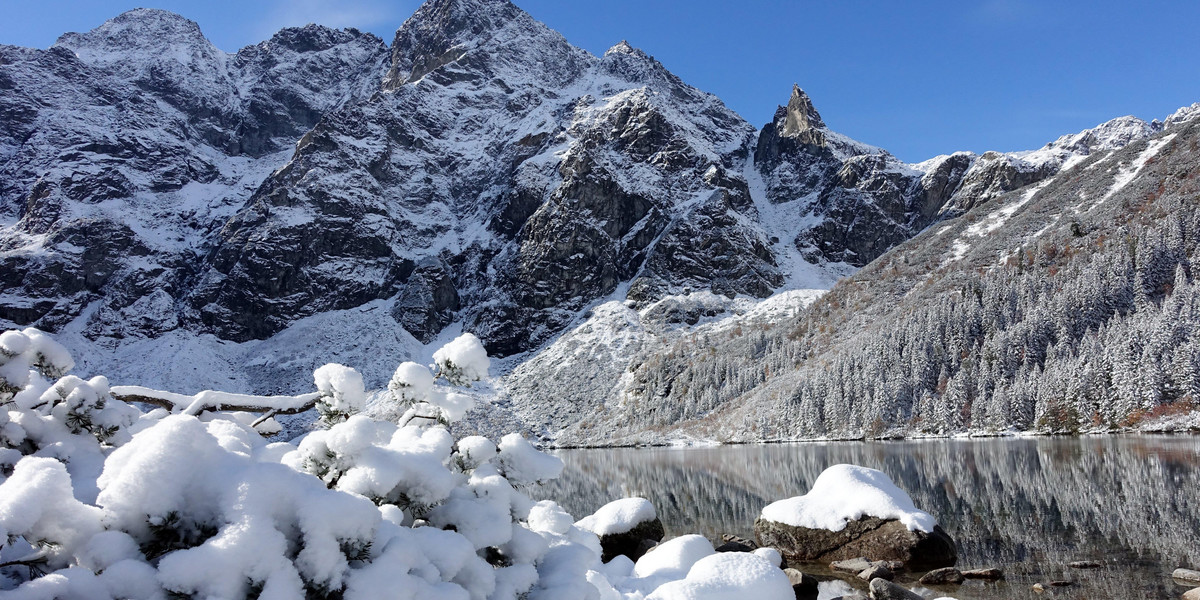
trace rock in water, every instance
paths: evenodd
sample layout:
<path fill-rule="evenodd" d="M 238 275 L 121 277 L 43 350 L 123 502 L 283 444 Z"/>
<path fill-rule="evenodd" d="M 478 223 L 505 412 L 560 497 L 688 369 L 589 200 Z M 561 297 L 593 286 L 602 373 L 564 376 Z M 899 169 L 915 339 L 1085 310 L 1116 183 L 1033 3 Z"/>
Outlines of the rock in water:
<path fill-rule="evenodd" d="M 721 537 L 723 543 L 715 548 L 717 552 L 752 552 L 758 548 L 758 545 L 753 541 L 729 534 L 723 534 Z"/>
<path fill-rule="evenodd" d="M 577 522 L 576 525 L 599 536 L 602 549 L 602 561 L 607 562 L 619 555 L 624 555 L 636 561 L 664 537 L 665 531 L 652 504 L 643 498 L 625 498 L 608 503 L 592 514 Z"/>
<path fill-rule="evenodd" d="M 948 567 L 931 571 L 922 576 L 919 580 L 920 584 L 931 585 L 961 584 L 964 580 L 964 576 L 962 572 L 952 567 Z"/>
<path fill-rule="evenodd" d="M 790 561 L 808 561 L 829 562 L 860 557 L 873 561 L 883 560 L 898 561 L 909 570 L 924 570 L 952 566 L 958 561 L 955 543 L 936 523 L 933 517 L 915 508 L 910 498 L 881 471 L 851 465 L 834 465 L 820 475 L 807 495 L 779 501 L 767 506 L 754 524 L 759 545 L 775 547 Z"/>
<path fill-rule="evenodd" d="M 859 573 L 858 577 L 866 581 L 870 581 L 877 578 L 885 579 L 890 581 L 894 579 L 894 573 L 887 567 L 881 564 L 875 564 Z"/>
<path fill-rule="evenodd" d="M 923 597 L 896 584 L 881 578 L 878 578 L 871 581 L 869 586 L 870 590 L 870 598 L 873 600 L 925 600 Z"/>
<path fill-rule="evenodd" d="M 1182 568 L 1178 568 L 1172 573 L 1172 577 L 1175 579 L 1196 584 L 1200 584 L 1200 571 Z"/>
<path fill-rule="evenodd" d="M 829 565 L 833 570 L 857 573 L 869 568 L 874 564 L 864 557 L 857 557 L 849 559 L 833 561 Z"/>
<path fill-rule="evenodd" d="M 819 587 L 819 583 L 817 579 L 796 569 L 788 568 L 782 570 L 787 575 L 795 593 L 796 600 L 814 600 L 818 597 Z"/>
<path fill-rule="evenodd" d="M 1067 563 L 1069 567 L 1077 569 L 1094 569 L 1099 568 L 1103 565 L 1097 561 L 1074 561 Z"/>
<path fill-rule="evenodd" d="M 1003 571 L 997 568 L 986 568 L 984 569 L 978 569 L 962 571 L 962 575 L 967 579 L 999 580 L 1004 578 Z"/>

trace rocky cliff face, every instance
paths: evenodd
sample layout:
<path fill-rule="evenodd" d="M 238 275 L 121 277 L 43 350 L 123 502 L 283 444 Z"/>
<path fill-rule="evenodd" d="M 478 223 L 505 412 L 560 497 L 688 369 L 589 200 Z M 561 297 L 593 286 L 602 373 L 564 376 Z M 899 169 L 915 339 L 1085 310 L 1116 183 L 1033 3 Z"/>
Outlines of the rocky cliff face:
<path fill-rule="evenodd" d="M 587 321 L 600 300 L 626 302 L 631 311 L 671 305 L 672 322 L 691 323 L 728 309 L 731 298 L 764 298 L 788 289 L 824 287 L 940 219 L 1055 172 L 1075 157 L 1146 136 L 1159 126 L 1130 119 L 1058 141 L 1033 154 L 948 155 L 914 166 L 830 130 L 799 87 L 769 125 L 757 130 L 713 96 L 690 87 L 649 56 L 622 41 L 600 57 L 582 50 L 505 0 L 430 0 L 399 29 L 390 47 L 370 34 L 312 26 L 281 31 L 266 42 L 229 54 L 212 47 L 193 22 L 164 11 L 139 9 L 119 16 L 91 32 L 64 35 L 49 51 L 0 46 L 0 326 L 32 325 L 72 335 L 73 344 L 166 349 L 184 336 L 210 334 L 207 348 L 255 348 L 258 342 L 308 337 L 314 323 L 335 320 L 348 332 L 386 329 L 402 345 L 387 362 L 415 357 L 447 327 L 475 331 L 495 355 L 514 355 L 542 347 L 571 326 Z M 248 387 L 276 386 L 242 378 L 238 359 L 229 359 L 229 377 Z M 347 342 L 342 360 L 354 364 L 370 352 Z M 311 364 L 282 358 L 273 361 L 300 374 Z M 383 320 L 350 318 L 355 310 L 385 316 Z M 676 301 L 700 293 L 727 300 Z"/>

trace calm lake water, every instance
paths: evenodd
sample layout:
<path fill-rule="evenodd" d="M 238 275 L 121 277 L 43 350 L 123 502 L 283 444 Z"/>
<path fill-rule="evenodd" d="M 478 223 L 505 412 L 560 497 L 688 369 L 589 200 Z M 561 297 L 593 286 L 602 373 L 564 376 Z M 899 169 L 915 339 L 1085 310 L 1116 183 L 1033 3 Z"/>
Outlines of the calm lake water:
<path fill-rule="evenodd" d="M 1175 584 L 1169 575 L 1177 567 L 1200 568 L 1200 436 L 1098 436 L 1078 438 L 1018 438 L 865 443 L 861 442 L 674 448 L 575 450 L 557 452 L 567 465 L 563 477 L 532 492 L 535 497 L 555 499 L 574 516 L 583 517 L 610 500 L 628 496 L 646 496 L 656 507 L 670 536 L 695 532 L 717 540 L 723 532 L 752 537 L 752 524 L 762 507 L 774 500 L 806 493 L 814 479 L 828 466 L 845 462 L 882 470 L 911 495 L 918 507 L 932 514 L 959 545 L 959 568 L 1001 567 L 1007 579 L 997 583 L 969 582 L 963 586 L 939 587 L 928 596 L 951 595 L 961 600 L 1034 598 L 1125 599 L 1177 598 L 1188 588 Z M 1076 585 L 1039 594 L 1030 590 L 1033 583 L 1073 579 Z M 1092 570 L 1069 569 L 1066 563 L 1081 560 L 1101 561 L 1103 567 Z M 834 589 L 826 584 L 824 597 Z"/>

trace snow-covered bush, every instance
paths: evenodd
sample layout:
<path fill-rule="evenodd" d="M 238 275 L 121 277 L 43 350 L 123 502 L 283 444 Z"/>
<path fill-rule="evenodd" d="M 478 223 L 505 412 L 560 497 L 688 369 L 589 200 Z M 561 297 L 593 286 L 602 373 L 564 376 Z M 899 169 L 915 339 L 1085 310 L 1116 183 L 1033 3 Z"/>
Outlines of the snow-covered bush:
<path fill-rule="evenodd" d="M 460 336 L 437 351 L 433 356 L 435 363 L 439 370 L 439 375 L 446 378 L 452 385 L 470 385 L 471 382 L 480 380 L 486 377 L 490 364 L 486 351 L 478 338 L 472 334 L 467 333 Z"/>
<path fill-rule="evenodd" d="M 401 426 L 416 420 L 427 420 L 447 424 L 460 419 L 475 406 L 473 397 L 443 385 L 437 385 L 437 379 L 443 379 L 451 386 L 468 386 L 473 382 L 487 378 L 490 361 L 479 339 L 471 333 L 461 335 L 434 353 L 436 374 L 426 367 L 412 362 L 400 363 L 387 386 L 395 411 L 384 411 L 383 415 L 390 416 L 392 412 L 399 414 L 396 420 Z"/>
<path fill-rule="evenodd" d="M 320 394 L 316 406 L 322 423 L 328 425 L 345 421 L 352 415 L 360 412 L 365 408 L 366 402 L 365 388 L 361 375 L 353 369 L 339 364 L 331 363 L 323 366 L 314 371 L 314 381 Z"/>
<path fill-rule="evenodd" d="M 313 373 L 318 393 L 294 397 L 257 397 L 211 392 L 187 396 L 128 386 L 112 389 L 102 376 L 86 380 L 68 375 L 70 357 L 42 333 L 30 330 L 0 335 L 0 374 L 5 388 L 0 400 L 0 466 L 0 592 L 7 599 L 319 598 L 449 600 L 631 600 L 652 597 L 725 597 L 743 583 L 765 600 L 788 598 L 771 587 L 783 574 L 764 557 L 712 560 L 712 544 L 697 535 L 670 541 L 635 565 L 625 558 L 602 564 L 599 540 L 552 501 L 532 502 L 520 488 L 559 475 L 563 464 L 512 433 L 496 443 L 478 435 L 455 440 L 446 426 L 470 409 L 474 399 L 439 383 L 425 366 L 402 364 L 388 388 L 393 398 L 408 407 L 399 424 L 361 415 L 367 399 L 361 375 L 345 366 L 327 364 Z M 268 413 L 314 406 L 327 425 L 293 442 L 268 442 L 253 425 L 263 418 L 214 410 L 233 405 Z M 438 376 L 462 385 L 487 377 L 487 358 L 474 336 L 463 336 L 438 353 Z M 146 413 L 119 398 L 164 406 Z M 719 574 L 736 567 L 740 579 Z"/>

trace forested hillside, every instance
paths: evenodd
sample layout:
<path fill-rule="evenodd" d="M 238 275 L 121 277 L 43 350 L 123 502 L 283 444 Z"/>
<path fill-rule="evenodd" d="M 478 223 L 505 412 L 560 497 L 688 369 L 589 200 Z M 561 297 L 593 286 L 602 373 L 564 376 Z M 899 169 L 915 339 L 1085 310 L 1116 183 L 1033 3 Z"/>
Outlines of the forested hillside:
<path fill-rule="evenodd" d="M 672 435 L 741 440 L 1033 431 L 1060 432 L 1138 427 L 1191 413 L 1200 384 L 1200 317 L 1192 263 L 1200 230 L 1200 170 L 1196 162 L 1200 124 L 1183 113 L 1161 134 L 1118 151 L 1097 154 L 1052 179 L 997 198 L 957 218 L 935 225 L 843 281 L 798 316 L 705 335 L 682 335 L 671 347 L 640 356 L 616 416 L 584 420 L 559 440 L 568 444 L 615 434 L 628 443 Z"/>

